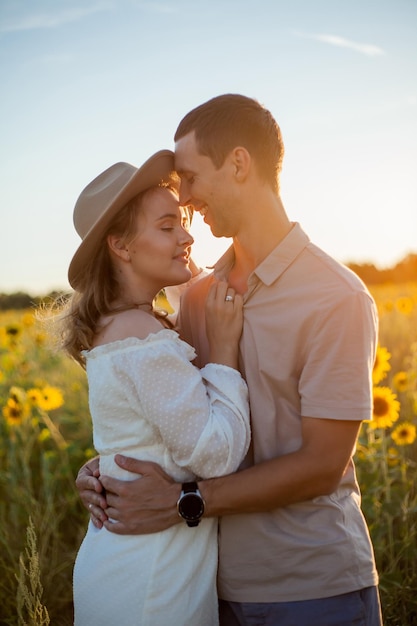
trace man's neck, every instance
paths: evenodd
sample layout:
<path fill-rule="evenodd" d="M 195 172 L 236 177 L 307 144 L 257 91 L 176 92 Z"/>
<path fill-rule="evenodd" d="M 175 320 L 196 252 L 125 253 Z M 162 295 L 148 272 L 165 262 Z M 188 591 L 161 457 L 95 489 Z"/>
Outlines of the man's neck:
<path fill-rule="evenodd" d="M 291 229 L 292 225 L 288 218 L 281 204 L 278 210 L 264 214 L 260 213 L 253 221 L 250 228 L 248 227 L 237 235 L 233 240 L 235 259 L 233 266 L 230 271 L 228 277 L 229 284 L 238 292 L 242 294 L 247 291 L 247 282 L 250 275 L 255 269 L 276 247 L 286 236 Z"/>

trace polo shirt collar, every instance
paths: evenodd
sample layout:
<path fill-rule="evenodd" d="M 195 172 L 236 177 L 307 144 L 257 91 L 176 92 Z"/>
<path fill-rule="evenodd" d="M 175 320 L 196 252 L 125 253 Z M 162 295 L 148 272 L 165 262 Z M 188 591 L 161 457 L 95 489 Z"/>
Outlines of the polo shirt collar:
<path fill-rule="evenodd" d="M 295 259 L 307 246 L 310 242 L 309 238 L 303 230 L 298 222 L 292 222 L 292 228 L 286 236 L 276 247 L 255 269 L 252 274 L 257 276 L 265 285 L 269 286 L 282 275 Z M 214 272 L 216 277 L 225 279 L 233 265 L 235 257 L 233 245 L 231 245 L 214 266 Z"/>

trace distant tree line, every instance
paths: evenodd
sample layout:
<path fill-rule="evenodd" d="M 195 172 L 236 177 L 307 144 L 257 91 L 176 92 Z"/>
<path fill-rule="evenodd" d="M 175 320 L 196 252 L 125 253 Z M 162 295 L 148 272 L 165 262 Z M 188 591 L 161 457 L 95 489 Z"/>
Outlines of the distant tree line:
<path fill-rule="evenodd" d="M 417 282 L 417 254 L 408 254 L 405 258 L 394 266 L 386 269 L 378 269 L 372 264 L 363 264 L 347 263 L 348 267 L 358 275 L 367 285 L 371 285 L 389 283 L 396 283 Z"/>
<path fill-rule="evenodd" d="M 368 285 L 391 283 L 417 282 L 417 254 L 408 254 L 404 259 L 391 268 L 383 269 L 378 269 L 374 264 L 365 264 L 347 263 L 346 265 L 353 271 Z M 11 294 L 0 293 L 0 310 L 4 310 L 34 308 L 44 301 L 48 301 L 64 294 L 64 292 L 53 291 L 43 296 L 32 296 L 24 292 L 19 291 Z"/>
<path fill-rule="evenodd" d="M 11 294 L 0 293 L 0 311 L 9 310 L 13 310 L 35 308 L 43 302 L 49 302 L 64 294 L 65 292 L 53 291 L 43 296 L 33 296 L 21 291 L 10 293 Z"/>

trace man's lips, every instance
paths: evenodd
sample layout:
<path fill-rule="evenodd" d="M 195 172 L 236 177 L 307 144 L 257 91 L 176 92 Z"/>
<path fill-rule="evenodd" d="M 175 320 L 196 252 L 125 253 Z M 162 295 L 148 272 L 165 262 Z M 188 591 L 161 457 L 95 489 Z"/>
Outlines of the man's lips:
<path fill-rule="evenodd" d="M 198 210 L 203 219 L 203 220 L 207 225 L 208 221 L 207 222 L 208 207 L 206 206 L 204 206 L 199 209 Z"/>

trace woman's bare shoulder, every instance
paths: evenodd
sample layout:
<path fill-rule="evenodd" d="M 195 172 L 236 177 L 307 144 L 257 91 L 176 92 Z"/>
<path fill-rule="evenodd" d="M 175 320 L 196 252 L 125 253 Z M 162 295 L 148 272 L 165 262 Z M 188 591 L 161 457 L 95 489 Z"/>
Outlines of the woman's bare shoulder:
<path fill-rule="evenodd" d="M 148 335 L 158 332 L 164 328 L 160 321 L 148 313 L 137 309 L 131 309 L 120 312 L 103 317 L 100 321 L 99 328 L 95 337 L 94 346 L 102 345 L 111 342 L 125 339 L 129 337 L 136 337 L 140 339 L 145 339 Z"/>

